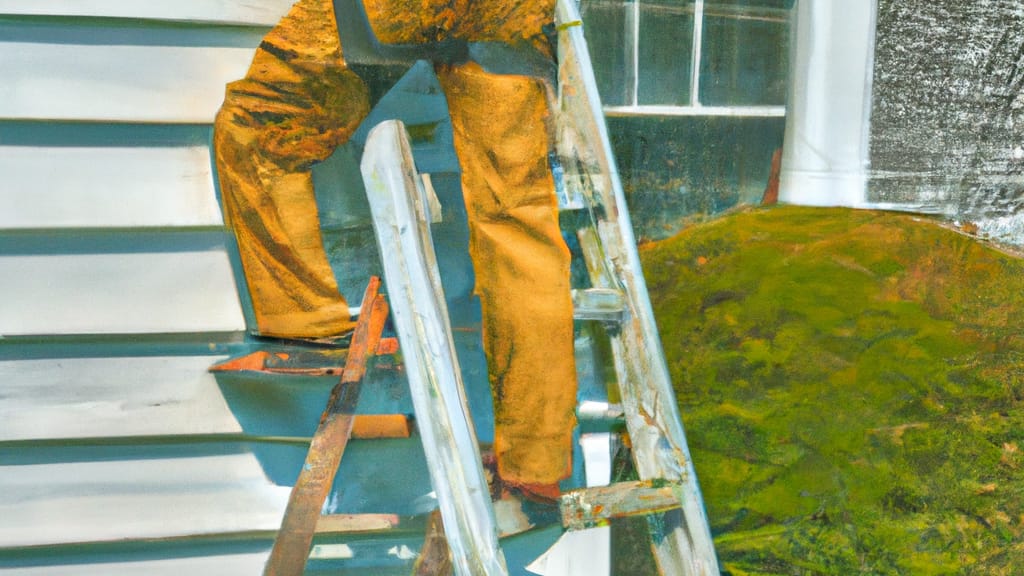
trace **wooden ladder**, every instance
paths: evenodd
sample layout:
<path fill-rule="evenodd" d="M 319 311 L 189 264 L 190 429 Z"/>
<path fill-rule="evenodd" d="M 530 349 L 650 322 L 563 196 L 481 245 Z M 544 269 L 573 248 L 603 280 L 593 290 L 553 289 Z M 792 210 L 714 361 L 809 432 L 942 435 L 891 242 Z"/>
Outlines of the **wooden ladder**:
<path fill-rule="evenodd" d="M 502 575 L 508 572 L 498 539 L 533 527 L 527 522 L 508 521 L 516 516 L 514 509 L 507 517 L 489 501 L 472 420 L 464 401 L 462 383 L 430 234 L 428 191 L 415 169 L 408 136 L 400 120 L 384 121 L 371 131 L 364 152 L 362 168 L 381 252 L 392 255 L 383 264 L 391 294 L 396 331 L 402 347 L 418 424 L 456 571 L 461 576 Z M 560 499 L 558 515 L 565 530 L 577 530 L 606 524 L 610 519 L 631 516 L 651 516 L 675 510 L 702 519 L 702 503 L 690 499 L 695 484 L 683 475 L 644 476 L 638 481 L 571 490 Z M 604 321 L 616 325 L 620 334 L 612 339 L 617 365 L 631 364 L 620 347 L 623 335 L 631 336 L 628 319 L 631 312 L 625 295 L 617 289 L 596 288 L 575 293 L 576 318 Z M 636 455 L 642 458 L 672 459 L 678 475 L 688 463 L 675 451 L 662 452 L 661 442 L 648 446 L 651 432 L 663 439 L 674 422 L 662 420 L 672 415 L 658 415 L 659 420 L 640 428 L 633 426 L 644 415 L 635 403 L 626 403 L 626 421 L 630 428 L 646 435 Z M 661 548 L 655 547 L 663 575 L 711 574 L 706 556 L 684 548 Z M 707 525 L 652 526 L 652 538 L 669 539 L 679 529 L 688 539 Z M 637 373 L 629 373 L 635 387 L 644 386 Z M 626 388 L 627 393 L 640 395 L 639 390 Z"/>
<path fill-rule="evenodd" d="M 304 571 L 318 525 L 323 526 L 321 511 L 332 486 L 344 452 L 351 435 L 362 382 L 368 361 L 378 353 L 388 312 L 388 305 L 383 295 L 379 294 L 380 279 L 374 276 L 368 283 L 341 377 L 333 389 L 312 440 L 305 461 L 290 495 L 282 523 L 264 571 L 265 576 L 300 576 Z"/>
<path fill-rule="evenodd" d="M 569 491 L 560 500 L 562 526 L 569 531 L 603 524 L 615 517 L 648 515 L 652 545 L 660 574 L 667 576 L 694 576 L 718 574 L 718 565 L 704 508 L 649 303 L 621 185 L 615 165 L 577 9 L 573 0 L 559 0 L 557 7 L 559 78 L 555 110 L 561 187 L 570 202 L 578 202 L 589 224 L 577 234 L 593 287 L 577 291 L 574 296 L 576 318 L 607 322 L 616 377 L 622 397 L 622 410 L 640 480 Z M 466 405 L 431 237 L 428 194 L 413 162 L 407 134 L 399 121 L 386 121 L 374 128 L 367 140 L 361 167 L 377 236 L 389 290 L 394 324 L 403 352 L 418 427 L 439 508 L 421 554 L 421 574 L 454 572 L 460 576 L 501 576 L 509 573 L 499 541 L 495 509 L 483 474 L 476 435 Z M 294 490 L 265 575 L 301 575 L 322 506 L 348 438 L 360 380 L 367 359 L 373 355 L 388 309 L 371 281 L 342 379 L 332 396 Z"/>

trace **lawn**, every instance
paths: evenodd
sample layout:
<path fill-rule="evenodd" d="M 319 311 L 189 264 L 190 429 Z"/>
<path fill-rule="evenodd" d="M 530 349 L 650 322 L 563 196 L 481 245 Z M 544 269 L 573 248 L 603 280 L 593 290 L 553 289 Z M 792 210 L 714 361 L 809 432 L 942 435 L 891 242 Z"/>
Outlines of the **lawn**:
<path fill-rule="evenodd" d="M 641 257 L 723 569 L 731 574 L 1014 574 L 1024 560 L 1024 262 L 923 217 L 873 211 L 777 207 L 741 210 L 687 229 L 673 238 L 642 246 Z"/>

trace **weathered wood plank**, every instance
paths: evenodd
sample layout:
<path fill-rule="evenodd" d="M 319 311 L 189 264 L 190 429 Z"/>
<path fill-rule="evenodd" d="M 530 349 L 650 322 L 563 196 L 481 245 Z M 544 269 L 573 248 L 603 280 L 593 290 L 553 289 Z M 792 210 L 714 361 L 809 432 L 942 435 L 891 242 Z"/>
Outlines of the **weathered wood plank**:
<path fill-rule="evenodd" d="M 27 120 L 81 120 L 123 122 L 190 123 L 211 123 L 222 102 L 226 83 L 243 77 L 253 56 L 253 48 L 221 46 L 104 45 L 88 44 L 18 42 L 0 42 L 0 77 L 5 79 L 0 85 L 0 118 Z"/>
<path fill-rule="evenodd" d="M 560 504 L 563 526 L 570 530 L 576 530 L 603 525 L 613 518 L 653 514 L 680 508 L 682 501 L 682 483 L 678 482 L 654 481 L 645 481 L 624 482 L 611 485 L 572 490 L 561 497 Z"/>
<path fill-rule="evenodd" d="M 332 514 L 319 516 L 314 530 L 318 534 L 336 534 L 370 532 L 391 530 L 397 527 L 400 522 L 398 515 L 390 514 L 376 513 L 372 514 Z"/>
<path fill-rule="evenodd" d="M 273 352 L 266 350 L 259 350 L 215 364 L 209 368 L 209 372 L 255 372 L 273 374 L 318 376 L 341 375 L 343 371 L 342 364 L 347 356 L 347 350 L 326 348 L 322 350 L 314 350 L 299 354 L 288 352 Z"/>
<path fill-rule="evenodd" d="M 207 146 L 124 147 L 0 146 L 0 173 L 5 174 L 0 187 L 0 229 L 79 227 L 216 226 L 223 222 L 214 190 L 209 150 Z"/>
<path fill-rule="evenodd" d="M 388 306 L 383 296 L 379 295 L 380 279 L 372 277 L 363 297 L 363 303 L 340 381 L 333 390 L 314 437 L 304 464 L 290 496 L 280 530 L 264 572 L 265 576 L 301 575 L 304 571 L 310 548 L 320 513 L 332 485 L 352 430 L 355 409 L 358 402 L 360 382 L 365 374 L 368 360 L 376 353 L 388 314 Z"/>
<path fill-rule="evenodd" d="M 224 249 L 202 251 L 157 253 L 46 255 L 0 256 L 0 301 L 18 304 L 0 307 L 0 335 L 120 333 L 161 333 L 241 331 L 245 325 L 228 256 Z"/>
<path fill-rule="evenodd" d="M 74 358 L 0 361 L 0 380 L 3 384 L 3 399 L 0 403 L 0 441 L 130 436 L 241 433 L 242 429 L 230 410 L 213 377 L 205 370 L 218 357 L 204 356 L 165 357 Z"/>
<path fill-rule="evenodd" d="M 217 456 L 6 466 L 0 466 L 0 528 L 0 547 L 7 547 L 168 537 L 277 529 L 289 491 L 287 487 L 272 486 L 253 454 L 233 454 Z"/>
<path fill-rule="evenodd" d="M 312 376 L 341 375 L 343 371 L 343 364 L 347 356 L 348 349 L 325 348 L 290 352 L 274 352 L 267 350 L 259 350 L 215 364 L 208 369 L 212 372 L 258 372 L 288 375 L 305 375 Z M 375 355 L 391 355 L 398 352 L 398 340 L 393 337 L 380 339 Z M 358 314 L 358 308 L 354 314 Z"/>
<path fill-rule="evenodd" d="M 271 26 L 288 11 L 294 0 L 75 0 L 0 0 L 0 15 L 55 16 L 72 16 L 147 19 L 227 24 Z"/>

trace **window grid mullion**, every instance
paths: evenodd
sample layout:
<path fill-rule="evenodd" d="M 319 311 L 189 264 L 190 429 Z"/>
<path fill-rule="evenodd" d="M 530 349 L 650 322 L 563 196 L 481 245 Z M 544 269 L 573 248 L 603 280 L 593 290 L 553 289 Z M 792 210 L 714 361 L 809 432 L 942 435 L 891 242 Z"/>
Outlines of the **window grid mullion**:
<path fill-rule="evenodd" d="M 626 20 L 628 42 L 627 47 L 627 55 L 631 77 L 627 77 L 627 101 L 629 106 L 638 106 L 639 77 L 640 27 L 640 0 L 632 0 Z"/>
<path fill-rule="evenodd" d="M 694 8 L 693 33 L 693 44 L 691 54 L 691 70 L 689 103 L 694 108 L 702 106 L 699 101 L 700 67 L 702 45 L 704 6 L 704 0 L 695 0 Z"/>

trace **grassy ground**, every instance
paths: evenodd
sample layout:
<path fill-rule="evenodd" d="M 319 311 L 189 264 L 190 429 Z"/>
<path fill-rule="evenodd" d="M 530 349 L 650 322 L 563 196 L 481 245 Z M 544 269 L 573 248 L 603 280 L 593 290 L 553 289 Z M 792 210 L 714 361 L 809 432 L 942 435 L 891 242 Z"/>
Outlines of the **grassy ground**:
<path fill-rule="evenodd" d="M 641 249 L 646 276 L 723 567 L 731 574 L 1018 574 L 1024 558 L 1024 262 L 921 218 L 880 212 L 782 207 L 736 212 Z"/>

